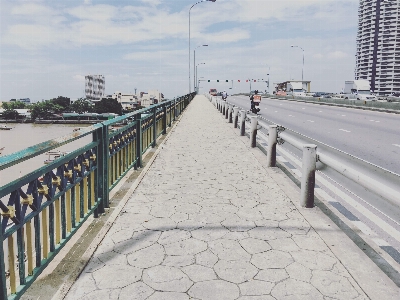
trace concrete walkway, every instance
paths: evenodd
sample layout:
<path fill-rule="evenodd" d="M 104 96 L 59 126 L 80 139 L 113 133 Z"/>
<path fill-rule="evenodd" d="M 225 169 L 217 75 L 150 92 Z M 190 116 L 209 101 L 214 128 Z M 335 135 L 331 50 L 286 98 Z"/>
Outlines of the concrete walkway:
<path fill-rule="evenodd" d="M 91 260 L 69 292 L 66 299 L 129 299 L 170 300 L 198 299 L 210 300 L 239 299 L 244 300 L 309 299 L 400 299 L 397 287 L 317 208 L 305 210 L 297 206 L 299 190 L 277 168 L 267 169 L 263 163 L 263 156 L 258 149 L 249 149 L 249 138 L 241 137 L 204 96 L 196 96 L 156 159 L 100 245 Z"/>

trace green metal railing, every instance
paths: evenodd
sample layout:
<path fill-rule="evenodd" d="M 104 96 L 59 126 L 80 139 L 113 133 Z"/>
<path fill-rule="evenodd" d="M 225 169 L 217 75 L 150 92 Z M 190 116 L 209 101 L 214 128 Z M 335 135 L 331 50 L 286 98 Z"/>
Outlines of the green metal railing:
<path fill-rule="evenodd" d="M 194 97 L 195 92 L 187 95 L 155 105 L 82 129 L 67 136 L 48 141 L 0 158 L 0 171 L 4 172 L 6 168 L 16 165 L 31 158 L 70 143 L 88 135 L 92 136 L 91 142 L 84 146 L 60 157 L 48 164 L 0 188 L 0 221 L 1 225 L 0 236 L 0 299 L 19 299 L 22 295 L 88 218 L 92 214 L 96 219 L 109 205 L 109 193 L 130 169 L 142 167 L 142 155 L 150 148 L 156 146 L 157 138 L 163 135 Z"/>

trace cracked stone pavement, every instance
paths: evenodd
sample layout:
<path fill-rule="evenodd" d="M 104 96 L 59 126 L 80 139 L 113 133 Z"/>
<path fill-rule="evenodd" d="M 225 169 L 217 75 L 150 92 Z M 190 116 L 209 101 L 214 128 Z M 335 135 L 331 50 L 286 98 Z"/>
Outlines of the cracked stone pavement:
<path fill-rule="evenodd" d="M 343 266 L 282 190 L 249 150 L 249 142 L 234 132 L 205 96 L 196 96 L 160 152 L 139 186 L 135 191 L 90 261 L 67 295 L 66 299 L 87 299 L 182 300 L 191 299 L 218 300 L 239 299 L 243 300 L 338 299 L 369 299 Z"/>

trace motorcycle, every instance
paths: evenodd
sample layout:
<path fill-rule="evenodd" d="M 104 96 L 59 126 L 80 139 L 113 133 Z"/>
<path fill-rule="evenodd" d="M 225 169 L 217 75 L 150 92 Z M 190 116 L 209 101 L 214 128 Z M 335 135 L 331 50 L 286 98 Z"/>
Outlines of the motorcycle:
<path fill-rule="evenodd" d="M 251 104 L 251 109 L 250 111 L 255 114 L 258 114 L 260 110 L 261 109 L 256 106 L 259 106 L 259 102 L 256 102 L 252 101 Z"/>
<path fill-rule="evenodd" d="M 258 114 L 260 110 L 258 107 L 261 101 L 261 95 L 255 94 L 253 96 L 252 94 L 250 98 L 251 102 L 251 107 L 250 111 L 255 114 Z"/>
<path fill-rule="evenodd" d="M 225 95 L 222 95 L 222 100 L 225 101 L 226 101 L 227 97 L 227 95 L 223 96 Z"/>

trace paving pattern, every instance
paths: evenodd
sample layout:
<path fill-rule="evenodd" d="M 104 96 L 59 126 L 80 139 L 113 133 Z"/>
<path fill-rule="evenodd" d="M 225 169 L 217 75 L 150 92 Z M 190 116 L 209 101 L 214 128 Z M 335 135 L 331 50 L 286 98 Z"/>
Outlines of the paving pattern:
<path fill-rule="evenodd" d="M 93 257 L 65 299 L 85 299 L 184 300 L 188 299 L 217 300 L 238 299 L 242 300 L 341 299 L 368 299 L 358 285 L 265 169 L 255 160 L 246 143 L 232 129 L 204 96 L 196 96 L 141 183 L 98 248 Z"/>

